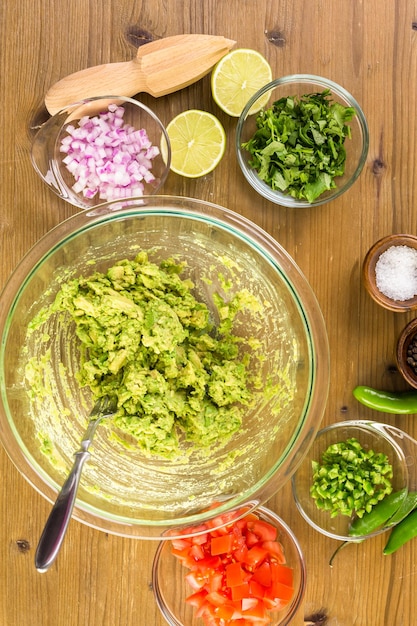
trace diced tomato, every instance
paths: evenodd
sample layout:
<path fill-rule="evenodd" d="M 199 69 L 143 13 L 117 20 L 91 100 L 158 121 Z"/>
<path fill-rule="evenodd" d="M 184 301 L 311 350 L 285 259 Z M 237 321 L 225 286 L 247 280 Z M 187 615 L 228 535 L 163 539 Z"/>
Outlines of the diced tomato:
<path fill-rule="evenodd" d="M 233 587 L 238 586 L 242 584 L 246 581 L 247 575 L 241 563 L 237 562 L 233 562 L 226 565 L 226 585 L 229 587 Z"/>
<path fill-rule="evenodd" d="M 180 552 L 189 548 L 190 546 L 190 541 L 189 539 L 181 538 L 177 538 L 173 540 L 172 539 L 172 543 L 173 549 L 174 549 Z"/>
<path fill-rule="evenodd" d="M 252 577 L 252 578 L 249 583 L 249 595 L 251 598 L 255 598 L 260 599 L 264 597 L 265 591 L 265 587 L 261 584 L 258 582 Z"/>
<path fill-rule="evenodd" d="M 205 558 L 205 552 L 203 546 L 198 544 L 194 544 L 190 547 L 189 551 L 189 555 L 194 559 L 197 560 L 201 560 Z"/>
<path fill-rule="evenodd" d="M 198 615 L 198 617 L 202 617 L 206 626 L 219 626 L 219 622 L 215 614 L 215 610 L 216 610 L 214 606 L 206 605 L 205 610 L 202 614 L 203 615 Z"/>
<path fill-rule="evenodd" d="M 211 572 L 218 570 L 222 564 L 222 559 L 218 556 L 211 556 L 210 554 L 206 554 L 203 559 L 199 560 L 200 561 L 193 560 L 193 565 L 189 566 L 192 568 L 204 572 L 210 571 Z"/>
<path fill-rule="evenodd" d="M 201 590 L 204 586 L 206 582 L 206 578 L 194 571 L 191 571 L 186 574 L 185 579 L 192 589 L 197 591 Z"/>
<path fill-rule="evenodd" d="M 258 606 L 258 600 L 255 598 L 250 598 L 249 597 L 242 599 L 241 606 L 242 613 L 243 612 Z"/>
<path fill-rule="evenodd" d="M 235 549 L 233 553 L 233 558 L 237 561 L 242 563 L 246 562 L 248 552 L 248 548 L 246 546 L 242 546 L 240 547 Z"/>
<path fill-rule="evenodd" d="M 207 594 L 206 599 L 209 603 L 215 606 L 221 606 L 229 602 L 230 598 L 224 593 L 218 591 L 214 591 Z"/>
<path fill-rule="evenodd" d="M 243 600 L 245 598 L 249 597 L 249 582 L 244 582 L 244 583 L 232 587 L 231 590 L 232 600 L 235 601 Z"/>
<path fill-rule="evenodd" d="M 277 537 L 277 529 L 269 523 L 263 520 L 257 519 L 257 520 L 248 522 L 248 528 L 257 536 L 259 541 L 275 541 Z"/>
<path fill-rule="evenodd" d="M 275 582 L 279 582 L 290 587 L 294 586 L 293 585 L 293 570 L 292 568 L 282 564 L 274 562 L 271 562 L 271 568 L 272 580 Z"/>
<path fill-rule="evenodd" d="M 232 619 L 236 612 L 236 609 L 234 605 L 229 603 L 226 603 L 221 606 L 217 607 L 215 610 L 215 616 L 220 620 L 225 620 L 226 622 Z"/>
<path fill-rule="evenodd" d="M 269 612 L 282 610 L 291 600 L 294 593 L 292 568 L 285 564 L 285 555 L 282 545 L 277 539 L 277 531 L 275 527 L 252 513 L 236 520 L 242 513 L 242 510 L 218 516 L 210 522 L 198 527 L 200 534 L 194 537 L 183 536 L 172 541 L 172 552 L 189 571 L 186 575 L 186 580 L 194 592 L 187 598 L 187 602 L 195 608 L 195 615 L 202 618 L 206 626 L 263 626 L 271 622 Z M 192 531 L 184 528 L 184 535 Z"/>
<path fill-rule="evenodd" d="M 258 519 L 260 518 L 254 513 L 249 513 L 242 518 L 236 521 L 236 525 L 242 529 L 242 528 L 246 529 L 249 523 Z"/>
<path fill-rule="evenodd" d="M 190 595 L 186 598 L 186 603 L 187 603 L 197 608 L 199 608 L 205 604 L 206 600 L 206 592 L 202 591 L 199 591 L 195 593 Z"/>
<path fill-rule="evenodd" d="M 232 512 L 225 513 L 217 516 L 212 519 L 206 522 L 207 528 L 211 529 L 215 528 L 221 531 L 221 529 L 228 524 L 235 522 L 236 518 L 241 515 L 241 511 L 230 511 Z"/>
<path fill-rule="evenodd" d="M 234 535 L 230 533 L 216 537 L 211 538 L 211 553 L 214 557 L 214 555 L 218 555 L 231 553 L 234 541 Z"/>
<path fill-rule="evenodd" d="M 266 589 L 265 598 L 277 601 L 276 600 L 280 601 L 283 605 L 288 604 L 291 600 L 293 596 L 294 590 L 293 588 L 278 581 L 273 581 L 271 586 L 267 591 Z"/>
<path fill-rule="evenodd" d="M 214 572 L 210 577 L 205 587 L 209 592 L 215 591 L 219 591 L 222 589 L 224 576 L 222 572 Z"/>
<path fill-rule="evenodd" d="M 268 557 L 269 552 L 259 544 L 256 544 L 249 550 L 247 555 L 245 561 L 250 567 L 256 567 Z"/>
<path fill-rule="evenodd" d="M 271 564 L 269 561 L 265 561 L 254 571 L 252 580 L 257 582 L 261 584 L 264 588 L 268 588 L 271 584 L 272 581 Z"/>
<path fill-rule="evenodd" d="M 241 562 L 245 560 L 248 550 L 247 541 L 246 543 L 246 538 L 243 534 L 241 528 L 235 524 L 232 530 L 232 534 L 234 538 L 233 545 L 233 558 L 237 561 Z"/>
<path fill-rule="evenodd" d="M 202 533 L 193 537 L 192 538 L 192 542 L 193 544 L 202 545 L 206 545 L 209 539 L 209 535 L 206 531 L 206 533 Z"/>
<path fill-rule="evenodd" d="M 267 619 L 269 620 L 266 609 L 262 601 L 258 601 L 249 603 L 244 603 L 242 600 L 242 614 L 246 619 L 250 619 L 254 620 L 254 623 L 259 624 L 258 620 L 263 620 Z M 267 624 L 268 622 L 262 622 Z"/>
<path fill-rule="evenodd" d="M 179 560 L 184 561 L 188 560 L 189 556 L 189 550 L 190 548 L 188 547 L 184 549 L 178 549 L 174 547 L 173 549 L 172 547 L 172 554 L 178 558 Z"/>
<path fill-rule="evenodd" d="M 262 543 L 262 547 L 266 549 L 275 560 L 279 563 L 285 564 L 286 560 L 281 542 L 275 541 L 266 541 Z"/>
<path fill-rule="evenodd" d="M 257 535 L 253 532 L 249 530 L 247 530 L 245 535 L 246 543 L 247 547 L 250 548 L 258 544 L 259 543 L 259 539 Z"/>

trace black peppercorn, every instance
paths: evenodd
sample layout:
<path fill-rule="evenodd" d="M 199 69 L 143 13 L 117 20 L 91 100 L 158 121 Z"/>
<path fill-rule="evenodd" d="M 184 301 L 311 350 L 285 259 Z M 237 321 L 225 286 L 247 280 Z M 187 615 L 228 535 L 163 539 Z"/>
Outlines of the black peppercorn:
<path fill-rule="evenodd" d="M 407 349 L 407 360 L 406 358 L 407 363 L 410 367 L 413 373 L 417 375 L 417 333 L 411 339 Z"/>

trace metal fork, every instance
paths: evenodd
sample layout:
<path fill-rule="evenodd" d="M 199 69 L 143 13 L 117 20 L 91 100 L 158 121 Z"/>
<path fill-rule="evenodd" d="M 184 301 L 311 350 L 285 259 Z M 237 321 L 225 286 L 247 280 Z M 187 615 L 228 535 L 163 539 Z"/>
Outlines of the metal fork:
<path fill-rule="evenodd" d="M 90 415 L 90 420 L 79 449 L 74 455 L 75 460 L 71 470 L 59 494 L 47 520 L 38 544 L 35 556 L 35 565 L 37 570 L 42 573 L 47 571 L 56 558 L 65 536 L 72 513 L 84 464 L 91 456 L 88 450 L 98 425 L 103 419 L 115 414 L 117 407 L 117 403 L 115 398 L 110 399 L 107 395 L 98 399 Z"/>

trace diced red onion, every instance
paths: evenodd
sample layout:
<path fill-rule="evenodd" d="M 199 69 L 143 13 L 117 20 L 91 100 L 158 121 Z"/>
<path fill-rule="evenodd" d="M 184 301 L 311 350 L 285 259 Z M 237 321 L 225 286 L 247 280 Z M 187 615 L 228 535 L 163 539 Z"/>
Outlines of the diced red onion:
<path fill-rule="evenodd" d="M 152 160 L 161 153 L 158 147 L 152 144 L 145 129 L 136 129 L 124 122 L 124 107 L 110 104 L 108 111 L 93 117 L 84 116 L 78 121 L 78 126 L 68 125 L 66 129 L 68 134 L 61 141 L 60 150 L 65 155 L 63 162 L 76 181 L 72 188 L 77 193 L 81 193 L 88 199 L 93 198 L 98 194 L 100 200 L 120 199 L 144 194 L 145 188 L 144 184 L 155 182 L 156 178 L 152 172 Z"/>

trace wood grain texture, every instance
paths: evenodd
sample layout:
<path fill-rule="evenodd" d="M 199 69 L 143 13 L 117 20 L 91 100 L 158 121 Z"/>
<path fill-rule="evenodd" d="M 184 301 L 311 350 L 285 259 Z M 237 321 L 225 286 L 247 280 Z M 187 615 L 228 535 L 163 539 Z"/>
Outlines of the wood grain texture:
<path fill-rule="evenodd" d="M 203 108 L 216 114 L 225 126 L 228 142 L 226 155 L 215 172 L 201 179 L 188 181 L 170 173 L 163 192 L 202 198 L 222 204 L 248 217 L 272 234 L 292 255 L 313 286 L 328 328 L 331 362 L 330 392 L 323 424 L 356 417 L 386 420 L 417 438 L 416 416 L 378 415 L 360 406 L 352 396 L 352 388 L 360 383 L 393 390 L 406 387 L 395 367 L 395 346 L 398 335 L 413 315 L 393 313 L 379 307 L 370 299 L 361 282 L 361 264 L 368 248 L 379 238 L 390 233 L 417 233 L 417 26 L 417 2 L 413 0 L 253 0 L 102 0 L 18 0 L 0 3 L 0 89 L 2 131 L 0 135 L 0 288 L 21 258 L 42 235 L 76 210 L 52 194 L 37 176 L 30 162 L 30 146 L 34 130 L 45 118 L 43 102 L 47 89 L 60 78 L 89 66 L 131 60 L 142 41 L 189 32 L 219 35 L 236 40 L 239 47 L 254 47 L 269 59 L 275 76 L 306 71 L 328 77 L 345 86 L 363 106 L 370 128 L 370 149 L 365 169 L 353 188 L 340 199 L 314 210 L 291 210 L 262 201 L 245 182 L 234 156 L 235 121 L 220 112 L 211 98 L 209 76 L 183 90 L 160 99 L 140 96 L 166 123 L 186 108 Z M 29 486 L 0 448 L 0 626 L 163 626 L 164 622 L 155 605 L 150 587 L 151 565 L 156 543 L 108 536 L 74 521 L 55 566 L 45 575 L 36 573 L 33 563 L 34 550 L 50 505 Z M 417 539 L 389 558 L 382 555 L 384 536 L 341 550 L 332 569 L 327 563 L 337 543 L 310 530 L 295 508 L 289 483 L 267 504 L 285 519 L 299 539 L 307 561 L 308 582 L 304 605 L 293 624 L 302 625 L 307 618 L 323 612 L 327 617 L 326 626 L 413 626 L 417 619 Z"/>

